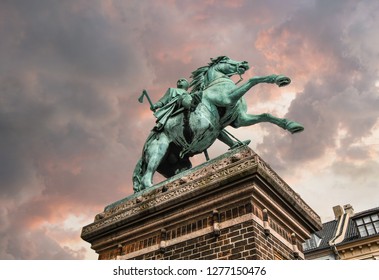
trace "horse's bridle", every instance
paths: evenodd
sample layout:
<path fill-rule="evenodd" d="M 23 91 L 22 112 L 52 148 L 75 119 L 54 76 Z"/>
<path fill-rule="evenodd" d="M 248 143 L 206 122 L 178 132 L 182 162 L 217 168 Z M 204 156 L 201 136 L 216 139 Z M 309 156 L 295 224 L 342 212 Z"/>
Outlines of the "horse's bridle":
<path fill-rule="evenodd" d="M 228 60 L 227 64 L 228 63 L 235 66 L 236 68 L 236 72 L 234 72 L 227 75 L 230 76 L 230 77 L 236 74 L 238 74 L 240 78 L 235 84 L 237 84 L 241 82 L 243 80 L 242 75 L 245 72 L 241 72 L 244 70 L 239 70 L 240 68 L 244 68 L 239 66 L 245 62 L 236 62 L 231 63 L 230 61 L 232 61 L 227 57 L 225 57 L 219 61 L 218 64 L 221 63 L 226 63 L 227 59 L 226 61 L 227 58 Z"/>

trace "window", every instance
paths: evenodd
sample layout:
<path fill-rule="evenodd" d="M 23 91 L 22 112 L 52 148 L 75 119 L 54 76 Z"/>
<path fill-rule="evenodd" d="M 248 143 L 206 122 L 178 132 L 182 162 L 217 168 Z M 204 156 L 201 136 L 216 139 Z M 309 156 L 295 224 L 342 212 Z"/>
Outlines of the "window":
<path fill-rule="evenodd" d="M 379 216 L 378 214 L 374 214 L 372 215 L 366 216 L 362 218 L 356 219 L 355 218 L 355 222 L 361 237 L 363 237 L 379 233 Z"/>
<path fill-rule="evenodd" d="M 306 240 L 304 244 L 303 242 L 303 248 L 304 250 L 308 250 L 316 248 L 320 245 L 321 241 L 321 239 L 318 235 L 314 234 L 312 234 L 310 239 Z"/>

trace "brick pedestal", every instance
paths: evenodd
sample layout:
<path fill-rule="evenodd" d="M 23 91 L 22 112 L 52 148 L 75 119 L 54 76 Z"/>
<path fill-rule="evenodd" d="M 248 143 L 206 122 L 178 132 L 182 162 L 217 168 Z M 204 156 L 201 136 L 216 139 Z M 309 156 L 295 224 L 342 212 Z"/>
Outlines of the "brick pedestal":
<path fill-rule="evenodd" d="M 84 227 L 82 231 L 82 238 L 91 243 L 92 247 L 99 255 L 99 259 L 304 259 L 301 243 L 308 239 L 311 233 L 321 229 L 320 217 L 256 154 L 249 147 L 241 147 L 156 185 L 152 189 L 133 195 L 106 207 L 104 211 L 96 216 L 94 222 Z"/>

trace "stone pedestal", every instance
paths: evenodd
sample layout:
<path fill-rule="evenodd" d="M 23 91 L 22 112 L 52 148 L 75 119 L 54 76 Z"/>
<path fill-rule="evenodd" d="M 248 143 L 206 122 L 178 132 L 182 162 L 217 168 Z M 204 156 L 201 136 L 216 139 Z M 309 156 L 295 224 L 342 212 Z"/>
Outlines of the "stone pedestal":
<path fill-rule="evenodd" d="M 312 233 L 321 229 L 320 217 L 255 153 L 249 147 L 241 147 L 158 184 L 153 188 L 126 198 L 106 207 L 105 211 L 95 216 L 95 221 L 83 228 L 81 237 L 90 243 L 101 259 L 304 259 L 301 245 Z"/>

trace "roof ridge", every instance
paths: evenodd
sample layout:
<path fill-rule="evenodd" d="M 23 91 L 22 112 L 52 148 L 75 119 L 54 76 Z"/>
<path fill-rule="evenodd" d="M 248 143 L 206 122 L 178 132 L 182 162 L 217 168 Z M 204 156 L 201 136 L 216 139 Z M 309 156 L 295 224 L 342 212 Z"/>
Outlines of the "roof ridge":
<path fill-rule="evenodd" d="M 358 212 L 354 214 L 355 215 L 351 217 L 354 218 L 356 216 L 362 215 L 370 212 L 379 211 L 379 206 L 377 207 L 376 207 L 369 209 Z"/>

